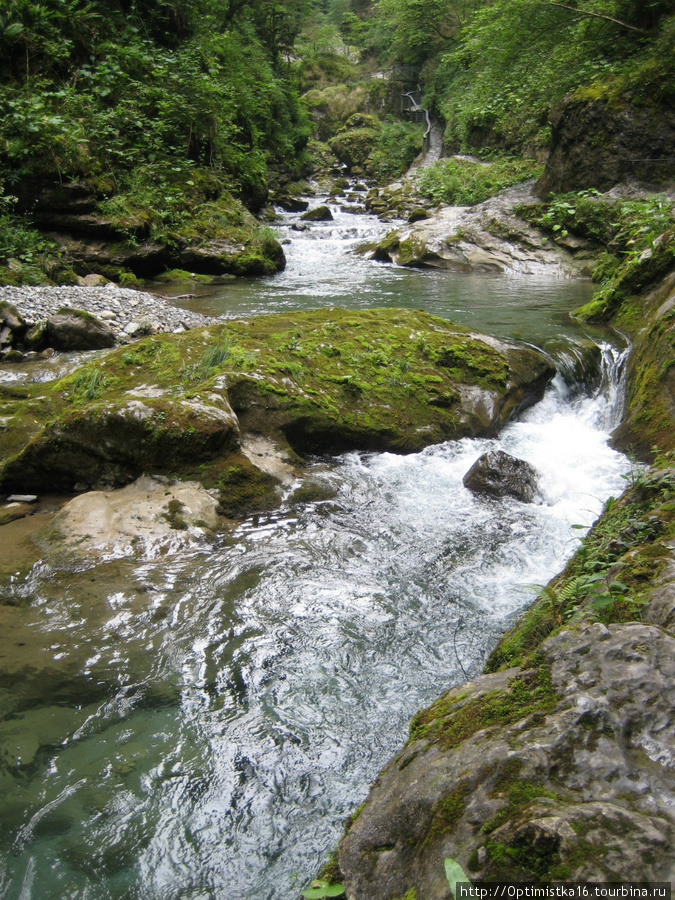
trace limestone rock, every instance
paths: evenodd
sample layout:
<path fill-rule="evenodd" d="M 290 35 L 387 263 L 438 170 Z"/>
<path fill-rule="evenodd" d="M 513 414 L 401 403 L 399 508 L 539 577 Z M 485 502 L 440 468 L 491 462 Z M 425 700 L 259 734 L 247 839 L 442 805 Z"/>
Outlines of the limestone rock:
<path fill-rule="evenodd" d="M 0 508 L 0 526 L 16 520 L 33 514 L 37 510 L 30 503 L 13 501 L 6 504 Z"/>
<path fill-rule="evenodd" d="M 75 409 L 56 423 L 48 426 L 16 457 L 7 464 L 3 473 L 3 483 L 8 487 L 30 484 L 37 490 L 73 491 L 76 485 L 118 487 L 126 484 L 145 472 L 166 472 L 188 462 L 192 465 L 239 446 L 239 430 L 237 421 L 225 398 L 215 398 L 210 404 L 187 400 L 172 401 L 161 398 L 136 399 L 125 397 L 110 403 L 82 409 Z"/>
<path fill-rule="evenodd" d="M 78 285 L 86 287 L 92 287 L 105 286 L 109 281 L 102 275 L 94 273 L 90 273 L 85 276 L 78 278 Z"/>
<path fill-rule="evenodd" d="M 675 818 L 670 800 L 675 746 L 675 638 L 658 627 L 640 624 L 604 626 L 596 623 L 560 633 L 541 646 L 542 664 L 538 670 L 511 670 L 483 676 L 450 692 L 413 720 L 411 742 L 378 777 L 364 808 L 339 845 L 339 863 L 349 900 L 384 900 L 405 895 L 413 886 L 424 900 L 449 900 L 442 859 L 453 857 L 477 880 L 670 881 L 675 875 L 675 862 L 669 850 L 675 838 Z"/>
<path fill-rule="evenodd" d="M 63 507 L 43 534 L 42 542 L 54 547 L 55 533 L 58 537 L 57 545 L 59 550 L 77 550 L 78 554 L 103 554 L 107 556 L 124 557 L 131 555 L 155 556 L 178 552 L 188 546 L 201 542 L 218 528 L 217 499 L 195 482 L 175 482 L 143 476 L 133 483 L 116 491 L 90 491 L 76 497 Z"/>
<path fill-rule="evenodd" d="M 81 351 L 102 349 L 114 346 L 115 342 L 115 335 L 108 325 L 93 315 L 84 312 L 64 309 L 55 315 L 50 316 L 47 321 L 45 335 L 47 345 L 59 351 Z"/>
<path fill-rule="evenodd" d="M 510 496 L 527 503 L 532 502 L 539 494 L 536 471 L 529 463 L 509 455 L 502 450 L 486 452 L 474 463 L 464 477 L 463 484 L 474 493 L 497 497 Z"/>
<path fill-rule="evenodd" d="M 12 427 L 0 432 L 0 449 L 5 458 L 0 482 L 6 490 L 72 490 L 77 483 L 85 487 L 122 486 L 145 472 L 181 472 L 218 461 L 240 448 L 240 433 L 261 436 L 290 454 L 337 453 L 355 449 L 412 452 L 441 441 L 465 436 L 494 436 L 513 414 L 539 400 L 555 371 L 547 358 L 537 351 L 471 332 L 421 312 L 401 310 L 350 311 L 337 309 L 267 316 L 136 342 L 133 353 L 120 349 L 53 385 L 47 395 L 36 385 L 18 410 L 10 397 L 0 407 L 14 418 Z M 230 493 L 242 497 L 241 481 L 261 474 L 241 471 Z M 279 366 L 278 346 L 290 347 L 289 365 Z M 354 351 L 354 334 L 369 350 L 367 354 Z M 238 500 L 222 504 L 224 509 L 238 508 Z M 406 372 L 398 363 L 407 359 Z"/>
<path fill-rule="evenodd" d="M 429 216 L 390 233 L 370 252 L 373 259 L 409 267 L 443 268 L 466 273 L 474 272 L 505 273 L 521 275 L 570 275 L 589 274 L 593 263 L 586 248 L 572 250 L 550 242 L 545 234 L 518 216 L 515 211 L 519 207 L 534 205 L 537 201 L 532 191 L 533 183 L 526 183 L 509 188 L 473 207 L 442 206 Z"/>

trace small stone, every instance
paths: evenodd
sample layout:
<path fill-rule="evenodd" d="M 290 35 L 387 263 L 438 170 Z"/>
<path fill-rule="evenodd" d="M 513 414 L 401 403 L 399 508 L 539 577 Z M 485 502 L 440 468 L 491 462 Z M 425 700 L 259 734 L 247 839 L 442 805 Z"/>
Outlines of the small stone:
<path fill-rule="evenodd" d="M 5 525 L 11 522 L 25 517 L 31 515 L 35 512 L 35 507 L 26 503 L 10 503 L 0 508 L 0 526 Z"/>
<path fill-rule="evenodd" d="M 7 503 L 36 503 L 38 499 L 37 495 L 29 494 L 11 494 L 7 499 Z"/>
<path fill-rule="evenodd" d="M 137 334 L 142 330 L 141 326 L 138 322 L 132 321 L 127 324 L 124 329 L 125 334 L 133 337 Z"/>

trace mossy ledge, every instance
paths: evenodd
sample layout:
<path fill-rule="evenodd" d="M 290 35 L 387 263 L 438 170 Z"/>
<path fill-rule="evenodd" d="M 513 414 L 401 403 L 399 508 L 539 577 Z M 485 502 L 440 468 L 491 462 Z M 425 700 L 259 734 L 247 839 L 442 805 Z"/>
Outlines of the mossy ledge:
<path fill-rule="evenodd" d="M 4 490 L 63 490 L 122 486 L 143 473 L 198 478 L 204 485 L 221 487 L 225 512 L 268 507 L 274 494 L 273 482 L 242 456 L 242 436 L 259 435 L 270 439 L 292 459 L 312 453 L 337 453 L 352 449 L 412 452 L 439 441 L 467 436 L 496 434 L 512 414 L 539 399 L 554 371 L 547 359 L 536 351 L 486 338 L 421 312 L 397 310 L 350 311 L 332 309 L 281 316 L 273 315 L 211 326 L 179 335 L 157 335 L 111 353 L 52 384 L 0 389 L 0 404 L 5 427 L 0 433 L 0 487 Z"/>
<path fill-rule="evenodd" d="M 651 252 L 629 262 L 603 300 L 603 316 L 635 340 L 629 364 L 627 410 L 615 440 L 651 458 L 652 469 L 634 471 L 623 497 L 611 500 L 573 558 L 492 652 L 483 675 L 450 691 L 412 719 L 408 744 L 380 774 L 356 820 L 349 824 L 336 852 L 331 878 L 343 884 L 350 900 L 386 900 L 411 894 L 429 900 L 446 900 L 448 893 L 442 860 L 453 857 L 476 881 L 673 881 L 675 869 L 669 848 L 675 839 L 675 815 L 664 799 L 670 783 L 675 693 L 675 427 L 673 371 L 675 274 L 669 234 Z"/>

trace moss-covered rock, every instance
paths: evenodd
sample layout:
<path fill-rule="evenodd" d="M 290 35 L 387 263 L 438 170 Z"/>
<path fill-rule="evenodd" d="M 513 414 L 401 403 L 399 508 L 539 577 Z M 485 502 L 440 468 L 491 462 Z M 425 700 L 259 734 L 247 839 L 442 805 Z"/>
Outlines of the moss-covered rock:
<path fill-rule="evenodd" d="M 421 312 L 386 310 L 356 312 L 334 309 L 232 322 L 179 335 L 156 336 L 106 356 L 50 386 L 0 391 L 0 411 L 14 427 L 0 435 L 0 448 L 6 452 L 0 482 L 7 488 L 70 489 L 75 485 L 122 485 L 144 472 L 193 472 L 201 466 L 213 466 L 239 448 L 239 433 L 264 435 L 301 454 L 359 449 L 411 452 L 438 441 L 470 435 L 494 435 L 513 413 L 539 399 L 554 369 L 537 351 L 488 339 Z M 223 491 L 223 508 L 235 509 L 243 496 L 264 506 L 270 502 L 271 479 L 262 479 L 243 462 L 235 474 L 211 476 Z"/>

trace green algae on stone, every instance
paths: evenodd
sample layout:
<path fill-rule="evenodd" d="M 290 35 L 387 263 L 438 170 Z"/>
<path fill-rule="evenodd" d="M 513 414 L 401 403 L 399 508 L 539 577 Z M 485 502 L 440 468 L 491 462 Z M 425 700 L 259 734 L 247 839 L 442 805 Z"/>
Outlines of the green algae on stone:
<path fill-rule="evenodd" d="M 122 485 L 143 472 L 186 473 L 237 450 L 240 432 L 264 435 L 300 454 L 362 450 L 417 451 L 432 443 L 467 436 L 494 435 L 513 413 L 539 399 L 554 369 L 537 351 L 485 338 L 425 313 L 401 310 L 350 311 L 332 309 L 238 320 L 177 335 L 156 335 L 110 353 L 43 390 L 49 415 L 42 428 L 31 423 L 26 446 L 9 445 L 0 481 L 3 487 L 41 488 L 55 477 L 60 489 L 71 489 L 75 483 Z M 14 408 L 6 393 L 6 406 L 0 401 L 0 415 Z"/>

